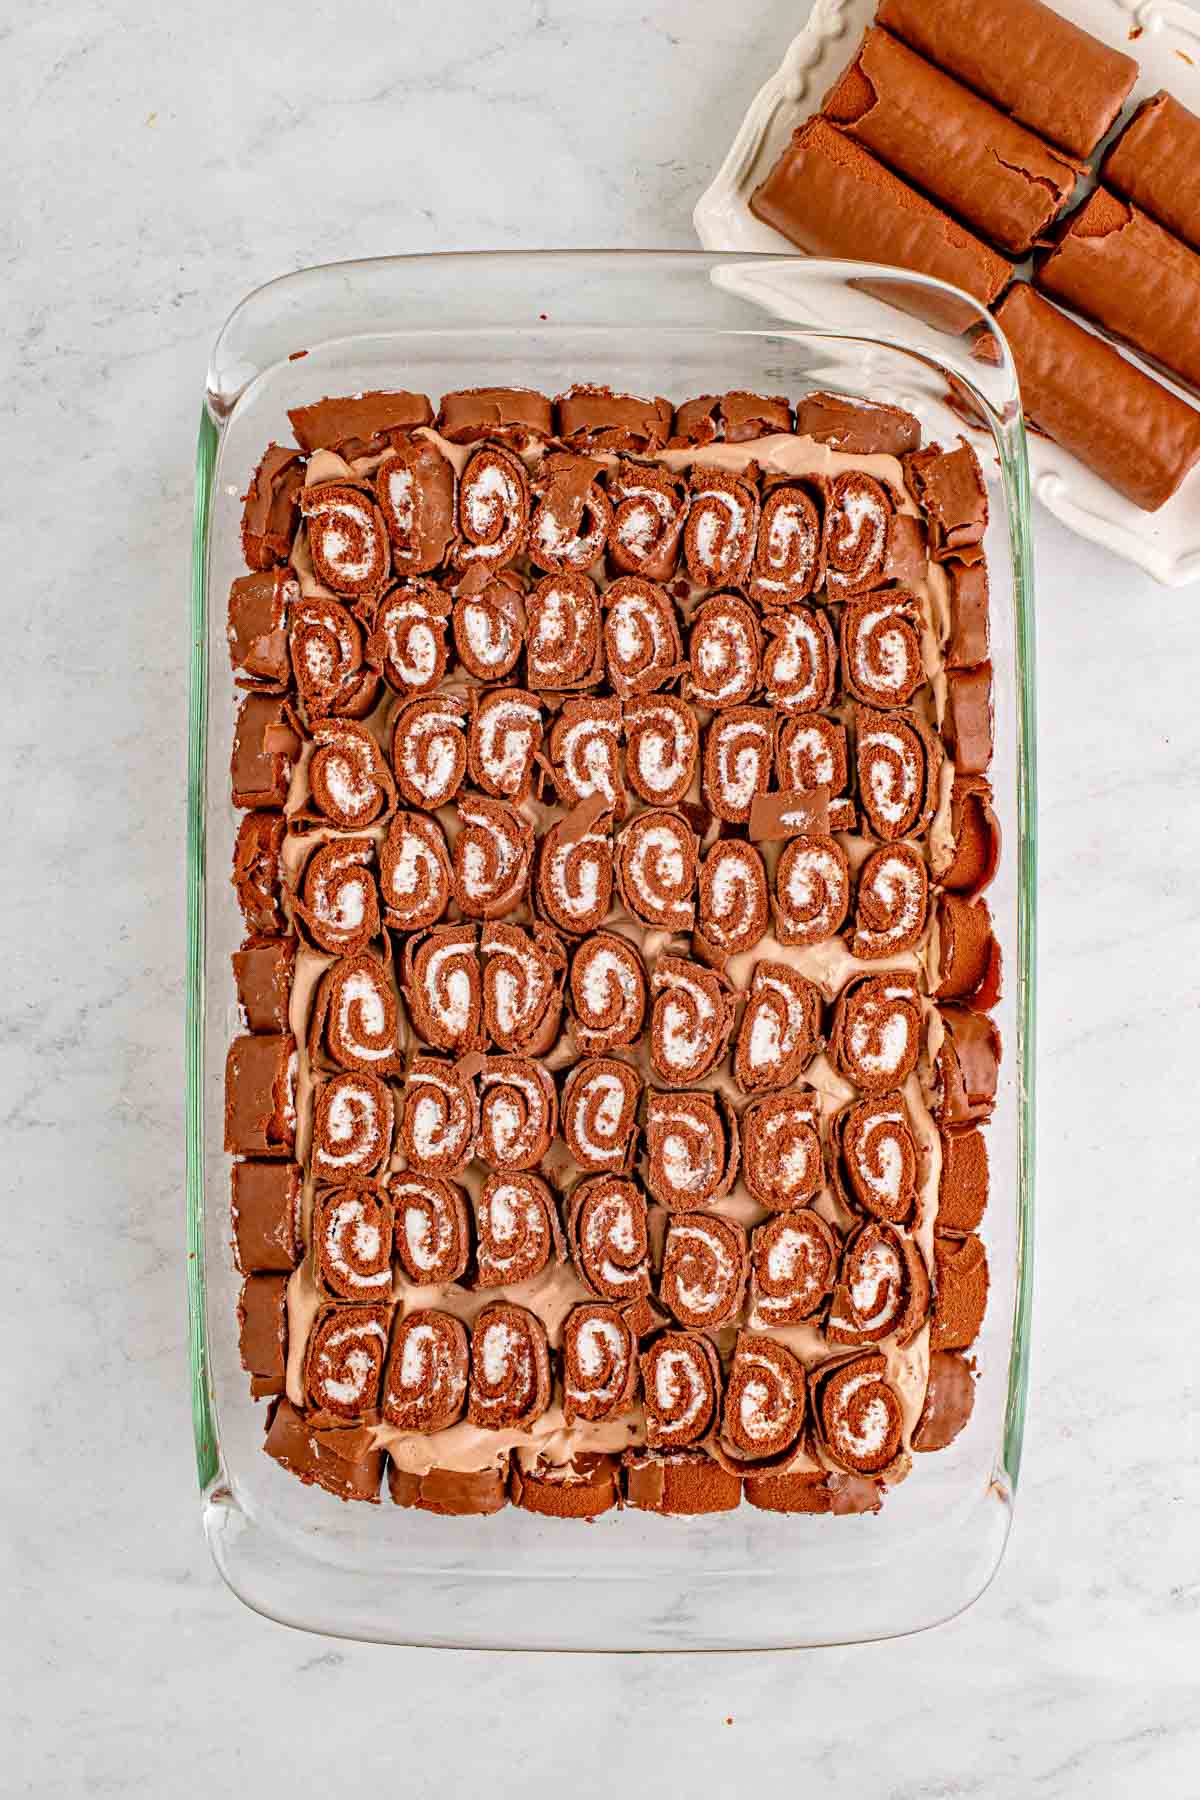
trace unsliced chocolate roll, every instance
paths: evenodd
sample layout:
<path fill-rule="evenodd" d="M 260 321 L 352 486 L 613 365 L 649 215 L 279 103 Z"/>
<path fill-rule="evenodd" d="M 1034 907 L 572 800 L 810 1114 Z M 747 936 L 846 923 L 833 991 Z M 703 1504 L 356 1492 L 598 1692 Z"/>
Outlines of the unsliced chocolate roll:
<path fill-rule="evenodd" d="M 1056 151 L 883 30 L 869 27 L 850 65 L 824 99 L 822 113 L 867 149 L 1011 255 L 1024 256 L 1069 199 L 1082 168 L 1075 160 Z"/>
<path fill-rule="evenodd" d="M 998 868 L 1000 849 L 1000 827 L 992 806 L 992 792 L 989 782 L 982 776 L 956 775 L 952 784 L 948 843 L 939 849 L 932 862 L 933 874 L 943 888 L 972 899 L 990 885 Z"/>
<path fill-rule="evenodd" d="M 291 568 L 275 568 L 235 579 L 229 594 L 227 639 L 233 672 L 256 686 L 281 691 L 290 684 L 291 672 L 287 646 L 287 610 L 300 599 L 300 586 Z"/>
<path fill-rule="evenodd" d="M 284 1393 L 288 1338 L 286 1296 L 287 1278 L 284 1274 L 265 1273 L 252 1275 L 243 1282 L 238 1305 L 240 1355 L 242 1366 L 251 1376 L 251 1393 L 255 1398 Z"/>
<path fill-rule="evenodd" d="M 298 1063 L 295 1039 L 287 1033 L 240 1036 L 233 1041 L 227 1054 L 225 1078 L 225 1150 L 231 1154 L 292 1160 L 296 1125 L 295 1090 Z"/>
<path fill-rule="evenodd" d="M 939 896 L 936 915 L 939 944 L 938 984 L 935 998 L 959 1000 L 976 1010 L 989 1011 L 999 998 L 1001 986 L 1001 952 L 993 930 L 990 912 L 984 900 L 968 901 L 953 893 Z"/>
<path fill-rule="evenodd" d="M 1188 248 L 1146 214 L 1118 196 L 1100 187 L 1071 218 L 1068 227 L 1036 273 L 1037 286 L 1096 322 L 1196 388 L 1200 386 L 1200 253 Z"/>
<path fill-rule="evenodd" d="M 1141 103 L 1107 154 L 1100 173 L 1105 186 L 1126 197 L 1191 246 L 1200 250 L 1200 118 L 1163 89 Z"/>
<path fill-rule="evenodd" d="M 274 693 L 248 693 L 241 705 L 235 727 L 230 769 L 233 806 L 240 809 L 280 808 L 287 799 L 293 766 L 300 753 L 301 741 L 285 701 Z"/>
<path fill-rule="evenodd" d="M 945 1448 L 954 1440 L 969 1421 L 973 1410 L 975 1395 L 975 1380 L 971 1366 L 961 1354 L 945 1350 L 932 1352 L 929 1364 L 929 1375 L 925 1401 L 919 1421 L 912 1434 L 912 1446 L 915 1451 L 930 1452 Z"/>
<path fill-rule="evenodd" d="M 392 442 L 404 442 L 413 429 L 432 423 L 433 413 L 428 397 L 411 391 L 371 391 L 353 395 L 326 397 L 306 405 L 289 409 L 288 415 L 298 442 L 307 453 L 323 448 L 334 450 L 348 459 L 376 453 Z"/>
<path fill-rule="evenodd" d="M 817 390 L 801 397 L 796 404 L 796 431 L 798 435 L 809 436 L 835 450 L 854 455 L 890 454 L 899 456 L 919 448 L 921 443 L 921 424 L 914 415 L 888 404 Z"/>
<path fill-rule="evenodd" d="M 499 1464 L 481 1469 L 464 1471 L 436 1467 L 424 1473 L 416 1473 L 400 1468 L 396 1462 L 389 1460 L 387 1468 L 388 1491 L 394 1504 L 408 1508 L 415 1508 L 440 1516 L 456 1517 L 492 1515 L 508 1506 L 508 1457 L 505 1453 Z"/>
<path fill-rule="evenodd" d="M 671 403 L 660 396 L 650 399 L 625 393 L 616 393 L 608 387 L 580 383 L 557 397 L 555 403 L 559 433 L 572 449 L 585 451 L 599 449 L 645 453 L 661 449 L 670 433 L 672 416 Z"/>
<path fill-rule="evenodd" d="M 1153 513 L 1172 497 L 1200 457 L 1200 413 L 1121 355 L 1114 347 L 1070 319 L 1023 282 L 1008 293 L 994 314 L 1010 343 L 1028 416 L 1045 432 L 1139 508 Z"/>
<path fill-rule="evenodd" d="M 977 1230 L 986 1208 L 989 1186 L 989 1166 L 985 1134 L 977 1129 L 957 1129 L 941 1131 L 942 1161 L 939 1182 L 937 1223 L 941 1230 L 953 1233 L 966 1233 Z"/>
<path fill-rule="evenodd" d="M 233 954 L 231 961 L 245 1024 L 251 1032 L 285 1032 L 288 1028 L 289 1006 L 295 962 L 296 942 L 295 937 L 253 939 Z"/>
<path fill-rule="evenodd" d="M 247 928 L 250 932 L 270 936 L 287 929 L 282 905 L 282 869 L 280 853 L 286 830 L 286 820 L 282 812 L 252 811 L 242 816 L 235 845 L 231 878 Z"/>
<path fill-rule="evenodd" d="M 957 1006 L 942 1005 L 937 1009 L 944 1037 L 934 1056 L 934 1090 L 932 1110 L 941 1125 L 952 1126 L 986 1120 L 994 1109 L 1002 1047 L 998 1030 L 988 1015 Z"/>
<path fill-rule="evenodd" d="M 881 163 L 821 117 L 812 118 L 799 127 L 772 170 L 751 197 L 751 212 L 809 253 L 834 257 L 863 257 L 937 277 L 964 289 L 985 305 L 992 302 L 1012 277 L 1012 265 L 897 177 Z"/>
<path fill-rule="evenodd" d="M 554 431 L 550 400 L 534 390 L 522 388 L 480 387 L 448 393 L 442 396 L 437 423 L 439 434 L 454 443 L 467 443 L 490 437 L 522 446 L 532 437 L 550 437 Z"/>
<path fill-rule="evenodd" d="M 699 446 L 717 441 L 742 442 L 773 434 L 790 432 L 792 423 L 790 406 L 786 395 L 765 396 L 743 391 L 731 391 L 721 395 L 702 395 L 686 401 L 676 409 L 670 447 Z"/>
<path fill-rule="evenodd" d="M 875 20 L 932 61 L 951 72 L 1022 123 L 1079 157 L 1088 156 L 1109 128 L 1137 78 L 1138 66 L 1132 57 L 1109 47 L 1038 0 L 923 0 L 880 0 Z"/>
<path fill-rule="evenodd" d="M 236 1262 L 241 1273 L 289 1271 L 297 1265 L 303 1250 L 300 1234 L 300 1208 L 302 1172 L 298 1164 L 260 1161 L 234 1163 L 231 1178 L 231 1214 Z"/>
<path fill-rule="evenodd" d="M 295 447 L 270 444 L 255 470 L 245 495 L 241 533 L 244 558 L 250 570 L 265 571 L 288 560 L 299 517 L 299 496 L 304 477 L 303 459 Z"/>

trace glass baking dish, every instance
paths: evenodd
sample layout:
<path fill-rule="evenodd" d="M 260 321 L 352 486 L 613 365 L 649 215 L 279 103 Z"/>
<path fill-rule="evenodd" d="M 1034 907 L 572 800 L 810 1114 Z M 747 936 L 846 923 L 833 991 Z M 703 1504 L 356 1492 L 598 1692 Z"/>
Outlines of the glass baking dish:
<path fill-rule="evenodd" d="M 1028 1362 L 1033 1161 L 1035 815 L 1034 657 L 1027 465 L 1016 379 L 1001 334 L 972 301 L 943 285 L 869 265 L 686 252 L 552 252 L 400 257 L 311 268 L 258 289 L 232 313 L 213 348 L 198 445 L 192 575 L 188 878 L 187 1215 L 193 1421 L 205 1530 L 220 1573 L 251 1608 L 298 1627 L 361 1639 L 432 1645 L 641 1650 L 800 1646 L 880 1638 L 931 1626 L 969 1605 L 995 1573 L 1009 1532 L 1020 1460 Z M 490 382 L 529 385 L 552 395 L 579 380 L 673 398 L 736 388 L 790 395 L 826 388 L 897 403 L 920 415 L 928 440 L 971 436 L 988 472 L 996 746 L 992 777 L 1006 848 L 990 901 L 1005 960 L 1006 990 L 997 1015 L 1006 1053 L 991 1132 L 992 1194 L 983 1229 L 992 1275 L 974 1417 L 950 1449 L 924 1458 L 876 1516 L 791 1518 L 752 1510 L 689 1521 L 611 1512 L 585 1528 L 508 1509 L 492 1518 L 447 1519 L 391 1506 L 353 1506 L 299 1484 L 261 1453 L 263 1408 L 250 1400 L 239 1360 L 235 1313 L 239 1284 L 229 1243 L 229 1164 L 221 1146 L 226 1046 L 240 1027 L 229 961 L 243 931 L 229 876 L 236 822 L 227 774 L 236 699 L 225 644 L 225 598 L 240 561 L 241 496 L 267 441 L 289 439 L 288 406 L 383 386 L 441 392 Z"/>

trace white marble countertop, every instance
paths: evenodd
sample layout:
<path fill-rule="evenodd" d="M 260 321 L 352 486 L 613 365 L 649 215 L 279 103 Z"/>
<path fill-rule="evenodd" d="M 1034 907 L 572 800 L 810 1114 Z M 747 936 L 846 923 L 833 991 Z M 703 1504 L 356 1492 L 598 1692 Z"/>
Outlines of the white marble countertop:
<path fill-rule="evenodd" d="M 6 11 L 3 404 L 9 444 L 3 519 L 7 664 L 0 793 L 10 849 L 0 903 L 8 994 L 0 1051 L 8 1283 L 5 1309 L 5 1611 L 0 1790 L 40 1796 L 318 1792 L 361 1792 L 377 1769 L 405 1795 L 611 1793 L 630 1780 L 669 1794 L 854 1791 L 880 1797 L 1195 1794 L 1200 1746 L 1200 1446 L 1197 1439 L 1196 1022 L 1200 988 L 1200 591 L 1165 592 L 1037 514 L 1042 774 L 1040 1149 L 1034 1361 L 1025 1468 L 1011 1548 L 991 1591 L 962 1619 L 910 1643 L 796 1655 L 580 1660 L 393 1651 L 311 1639 L 252 1617 L 219 1584 L 202 1539 L 189 1431 L 182 1237 L 182 1025 L 186 594 L 194 436 L 207 349 L 225 312 L 253 284 L 310 261 L 443 246 L 692 245 L 689 209 L 799 17 L 795 0 L 552 0 L 302 9 L 273 0 L 201 8 L 18 0 Z"/>

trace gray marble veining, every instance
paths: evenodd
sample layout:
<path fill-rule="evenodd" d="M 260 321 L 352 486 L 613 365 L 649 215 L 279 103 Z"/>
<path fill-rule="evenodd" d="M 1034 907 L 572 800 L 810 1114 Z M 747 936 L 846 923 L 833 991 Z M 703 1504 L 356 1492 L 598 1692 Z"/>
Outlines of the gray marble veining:
<path fill-rule="evenodd" d="M 692 243 L 689 208 L 799 16 L 780 0 L 529 0 L 484 4 L 157 7 L 10 0 L 0 25 L 6 147 L 0 225 L 6 327 L 0 347 L 6 490 L 1 512 L 7 651 L 0 799 L 9 851 L 0 896 L 7 992 L 0 1028 L 0 1108 L 9 1257 L 4 1327 L 6 1586 L 0 1789 L 44 1797 L 340 1790 L 390 1775 L 406 1796 L 472 1791 L 598 1794 L 647 1778 L 664 1794 L 855 1790 L 891 1799 L 1196 1793 L 1200 1732 L 1200 1446 L 1197 1441 L 1196 1025 L 1200 1000 L 1200 630 L 1195 589 L 1166 593 L 1038 514 L 1042 760 L 1040 1212 L 1031 1424 L 1013 1541 L 995 1585 L 966 1617 L 913 1642 L 799 1656 L 609 1660 L 386 1651 L 306 1638 L 255 1619 L 220 1587 L 201 1537 L 189 1436 L 182 1253 L 182 1018 L 186 603 L 193 442 L 207 349 L 224 312 L 255 283 L 312 260 L 437 247 Z M 54 1427 L 34 1403 L 55 1396 Z"/>

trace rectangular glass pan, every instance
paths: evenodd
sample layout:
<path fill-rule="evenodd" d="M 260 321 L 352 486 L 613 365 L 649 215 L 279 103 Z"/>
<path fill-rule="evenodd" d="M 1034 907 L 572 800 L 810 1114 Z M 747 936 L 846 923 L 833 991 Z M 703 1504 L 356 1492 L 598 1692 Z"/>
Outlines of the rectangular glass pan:
<path fill-rule="evenodd" d="M 973 303 L 938 284 L 863 265 L 698 253 L 568 252 L 398 258 L 309 269 L 256 291 L 231 315 L 214 348 L 200 432 L 193 555 L 188 968 L 188 1214 L 193 1410 L 204 1523 L 217 1567 L 246 1604 L 295 1626 L 357 1638 L 423 1644 L 589 1649 L 748 1648 L 864 1640 L 928 1627 L 970 1604 L 995 1573 L 1009 1529 L 1020 1458 L 1028 1349 L 1032 1188 L 1034 896 L 1034 679 L 1027 473 L 1015 377 L 1003 341 Z M 444 1519 L 391 1506 L 347 1505 L 288 1476 L 261 1452 L 263 1416 L 239 1363 L 235 1310 L 239 1284 L 229 1244 L 229 1164 L 222 1147 L 224 1059 L 239 1023 L 229 961 L 243 930 L 229 876 L 236 820 L 227 772 L 235 705 L 225 639 L 226 598 L 240 561 L 241 496 L 267 441 L 290 439 L 286 408 L 328 395 L 404 386 L 430 394 L 486 383 L 527 384 L 551 395 L 587 380 L 674 399 L 737 388 L 791 396 L 822 387 L 896 403 L 920 415 L 928 440 L 971 435 L 987 470 L 996 739 L 992 776 L 1005 843 L 1001 871 L 989 897 L 1005 961 L 1005 994 L 997 1015 L 1006 1051 L 989 1144 L 993 1180 L 984 1230 L 992 1278 L 974 1417 L 950 1450 L 923 1457 L 876 1517 L 790 1517 L 750 1509 L 708 1519 L 670 1520 L 625 1510 L 582 1527 L 509 1509 L 490 1519 Z"/>

